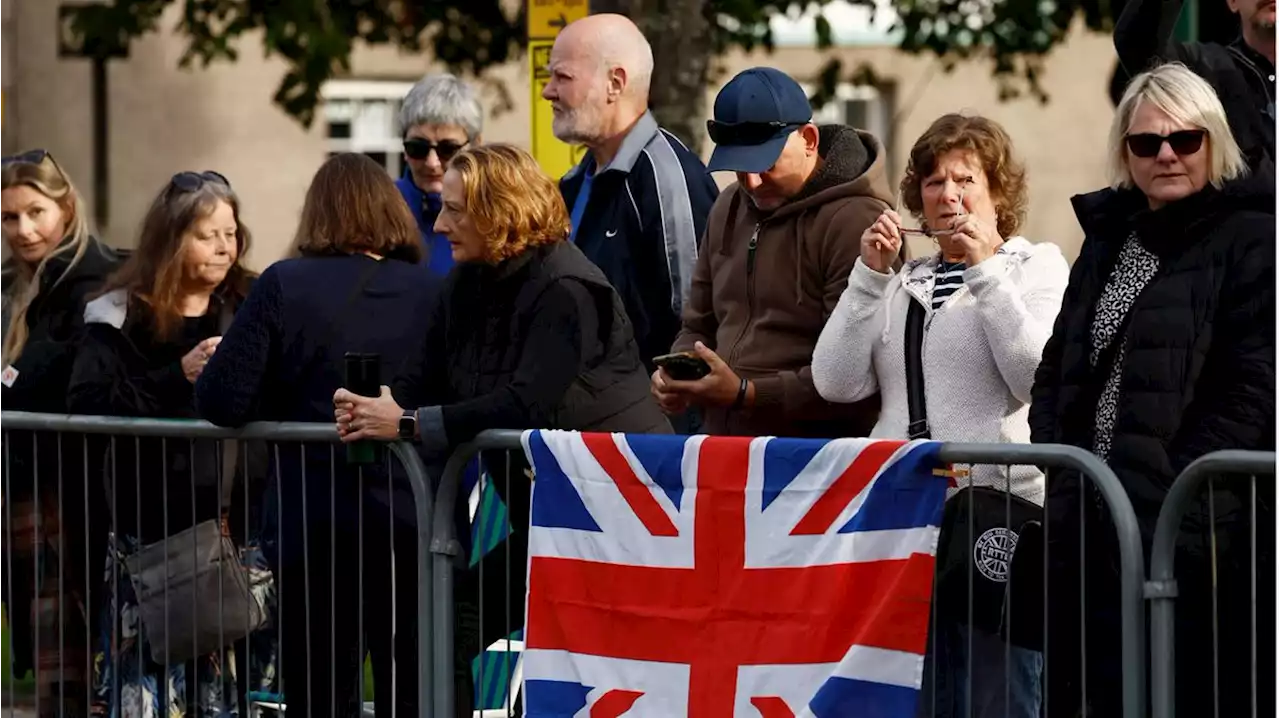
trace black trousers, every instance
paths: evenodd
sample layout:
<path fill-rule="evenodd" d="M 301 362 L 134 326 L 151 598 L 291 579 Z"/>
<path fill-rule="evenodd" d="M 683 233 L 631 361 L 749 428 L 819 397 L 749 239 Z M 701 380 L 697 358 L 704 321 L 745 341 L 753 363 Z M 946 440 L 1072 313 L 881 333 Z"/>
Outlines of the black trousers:
<path fill-rule="evenodd" d="M 366 649 L 372 661 L 376 713 L 380 716 L 417 716 L 417 586 L 429 586 L 429 577 L 417 576 L 416 528 L 391 518 L 388 507 L 365 498 L 362 519 L 331 524 L 327 517 L 305 523 L 305 538 L 301 521 L 284 524 L 292 527 L 283 538 L 274 569 L 280 599 L 281 663 L 284 691 L 291 716 L 361 716 L 362 697 L 360 691 Z"/>
<path fill-rule="evenodd" d="M 1257 648 L 1258 716 L 1275 716 L 1275 696 L 1271 677 L 1275 675 L 1275 563 L 1273 518 L 1260 510 L 1258 533 L 1257 587 L 1257 628 L 1251 629 L 1251 555 L 1238 524 L 1218 528 L 1215 607 L 1213 567 L 1206 554 L 1180 551 L 1174 567 L 1179 589 L 1175 610 L 1176 703 L 1179 715 L 1194 716 L 1224 716 L 1252 716 L 1251 650 Z M 1114 528 L 1103 509 L 1088 505 L 1084 519 L 1084 549 L 1081 553 L 1081 520 L 1076 506 L 1050 526 L 1049 619 L 1045 709 L 1049 717 L 1118 716 L 1122 705 L 1122 665 L 1120 651 L 1119 557 Z M 1084 567 L 1083 612 L 1081 604 L 1081 561 Z M 1217 666 L 1217 695 L 1214 691 L 1215 659 Z M 1149 674 L 1145 692 L 1151 690 Z"/>

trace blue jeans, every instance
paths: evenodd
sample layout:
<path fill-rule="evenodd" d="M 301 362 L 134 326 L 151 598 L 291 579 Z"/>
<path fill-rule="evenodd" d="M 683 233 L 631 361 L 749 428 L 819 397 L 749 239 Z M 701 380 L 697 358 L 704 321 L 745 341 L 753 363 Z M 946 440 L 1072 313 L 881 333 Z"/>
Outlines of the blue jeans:
<path fill-rule="evenodd" d="M 926 652 L 917 718 L 1001 718 L 1036 718 L 1040 713 L 1043 658 L 1042 653 L 1011 645 L 1007 646 L 1008 668 L 1006 672 L 1006 643 L 1000 636 L 974 628 L 970 642 L 970 631 L 965 625 L 937 625 Z"/>

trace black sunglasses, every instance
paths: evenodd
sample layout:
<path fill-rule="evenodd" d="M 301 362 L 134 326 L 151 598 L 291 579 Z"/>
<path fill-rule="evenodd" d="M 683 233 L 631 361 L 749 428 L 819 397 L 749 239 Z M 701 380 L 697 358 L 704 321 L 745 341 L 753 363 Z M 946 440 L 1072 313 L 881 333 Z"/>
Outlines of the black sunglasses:
<path fill-rule="evenodd" d="M 403 144 L 404 153 L 411 159 L 420 160 L 426 159 L 431 152 L 435 151 L 441 163 L 446 165 L 467 143 L 459 143 L 447 140 L 435 143 L 419 138 L 411 138 L 405 140 Z"/>
<path fill-rule="evenodd" d="M 1167 142 L 1174 153 L 1180 156 L 1190 155 L 1199 151 L 1202 146 L 1206 132 L 1201 129 L 1176 131 L 1168 135 L 1160 135 L 1152 133 L 1126 134 L 1125 141 L 1129 150 L 1134 156 L 1142 158 L 1151 158 L 1158 155 L 1163 145 Z"/>
<path fill-rule="evenodd" d="M 776 136 L 782 131 L 797 129 L 807 123 L 765 122 L 726 123 L 708 119 L 707 124 L 708 133 L 711 139 L 716 145 L 747 146 L 763 144 Z"/>
<path fill-rule="evenodd" d="M 35 149 L 20 154 L 4 157 L 1 165 L 6 166 L 16 163 L 23 163 L 37 165 L 41 164 L 47 159 L 52 159 L 52 155 L 47 151 L 43 149 Z"/>
<path fill-rule="evenodd" d="M 230 183 L 225 176 L 215 171 L 207 170 L 203 172 L 182 171 L 176 174 L 171 178 L 171 184 L 183 192 L 194 192 L 199 190 L 207 183 L 218 183 L 230 188 Z"/>

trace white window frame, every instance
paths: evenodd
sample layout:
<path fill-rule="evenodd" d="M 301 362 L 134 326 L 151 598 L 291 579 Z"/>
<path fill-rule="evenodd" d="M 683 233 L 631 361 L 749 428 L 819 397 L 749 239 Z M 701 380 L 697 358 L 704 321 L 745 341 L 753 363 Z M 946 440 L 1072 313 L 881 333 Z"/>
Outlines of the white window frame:
<path fill-rule="evenodd" d="M 842 82 L 837 85 L 834 98 L 821 109 L 814 112 L 814 122 L 818 124 L 849 124 L 845 103 L 855 101 L 882 103 L 886 102 L 886 97 L 877 86 Z M 875 123 L 881 126 L 858 127 L 874 134 L 883 141 L 889 130 L 885 120 Z M 812 95 L 816 88 L 811 85 L 801 85 L 807 94 Z"/>
<path fill-rule="evenodd" d="M 321 112 L 326 125 L 326 153 L 354 152 L 372 155 L 376 153 L 385 154 L 385 166 L 390 176 L 397 177 L 403 169 L 402 139 L 399 123 L 399 111 L 402 100 L 413 86 L 414 82 L 349 79 L 327 81 L 321 88 Z M 336 138 L 327 136 L 327 127 L 333 116 L 339 103 L 349 103 L 354 111 L 350 122 L 352 134 L 348 137 Z M 356 115 L 362 106 L 382 105 L 386 114 L 381 129 L 369 132 L 358 130 Z"/>
<path fill-rule="evenodd" d="M 896 93 L 885 93 L 880 86 L 842 82 L 837 85 L 834 98 L 821 109 L 814 112 L 813 122 L 820 125 L 827 124 L 850 125 L 846 103 L 856 101 L 872 103 L 873 107 L 869 115 L 872 119 L 872 125 L 858 128 L 870 132 L 886 145 L 886 164 L 890 172 L 896 172 L 896 159 L 891 126 L 896 108 L 886 103 L 896 102 Z M 813 84 L 801 84 L 807 95 L 812 95 L 816 88 Z"/>

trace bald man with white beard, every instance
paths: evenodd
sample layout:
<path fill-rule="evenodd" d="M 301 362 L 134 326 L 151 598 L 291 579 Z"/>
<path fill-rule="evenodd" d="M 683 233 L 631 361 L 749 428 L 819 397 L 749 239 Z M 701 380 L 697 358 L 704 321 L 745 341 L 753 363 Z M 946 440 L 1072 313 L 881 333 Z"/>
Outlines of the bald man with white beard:
<path fill-rule="evenodd" d="M 622 297 L 635 333 L 642 361 L 653 371 L 652 358 L 667 352 L 680 328 L 680 313 L 687 296 L 701 236 L 719 189 L 700 159 L 670 133 L 660 127 L 648 109 L 648 94 L 654 62 L 650 45 L 638 28 L 623 15 L 591 15 L 568 25 L 556 39 L 547 69 L 551 77 L 541 95 L 553 104 L 553 131 L 560 140 L 588 148 L 584 160 L 561 179 L 560 190 L 571 213 L 572 241 L 601 268 Z"/>

